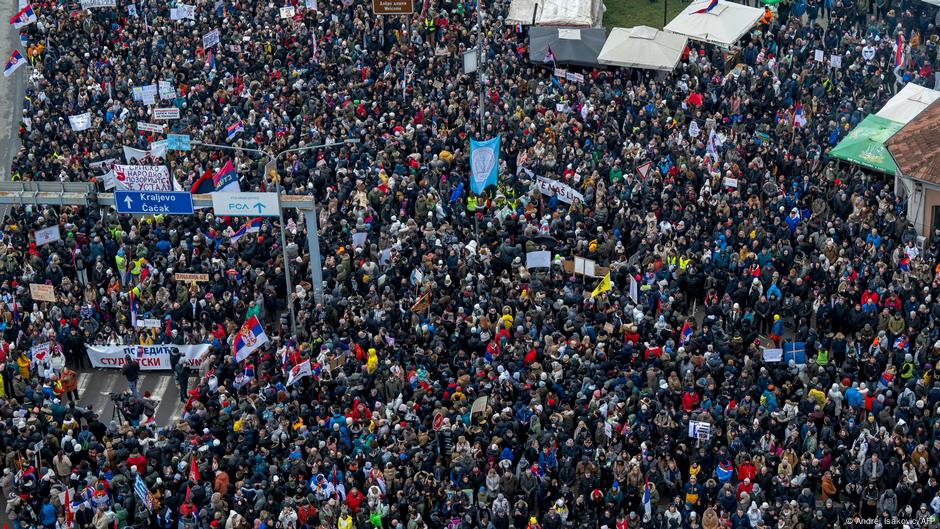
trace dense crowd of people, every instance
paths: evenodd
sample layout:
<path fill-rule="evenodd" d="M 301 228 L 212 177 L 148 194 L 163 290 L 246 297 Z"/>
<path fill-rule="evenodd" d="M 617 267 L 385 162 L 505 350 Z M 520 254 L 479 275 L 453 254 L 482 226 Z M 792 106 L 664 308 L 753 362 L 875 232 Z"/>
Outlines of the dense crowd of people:
<path fill-rule="evenodd" d="M 313 299 L 304 216 L 285 210 L 286 263 L 275 219 L 233 242 L 244 220 L 199 210 L 192 216 L 123 216 L 94 207 L 15 206 L 3 221 L 0 260 L 3 478 L 5 513 L 13 528 L 478 528 L 821 529 L 828 527 L 937 527 L 940 510 L 940 364 L 940 232 L 920 240 L 886 177 L 832 161 L 827 151 L 907 82 L 932 87 L 938 62 L 937 7 L 918 0 L 786 0 L 741 40 L 739 55 L 691 41 L 676 70 L 663 76 L 631 69 L 583 69 L 584 83 L 554 79 L 551 65 L 528 62 L 526 29 L 503 23 L 507 2 L 483 5 L 485 91 L 480 102 L 476 74 L 463 75 L 461 53 L 477 42 L 478 3 L 446 0 L 419 5 L 415 16 L 378 19 L 364 2 L 286 4 L 197 0 L 193 10 L 144 1 L 88 9 L 62 2 L 33 2 L 38 21 L 21 29 L 29 63 L 21 149 L 12 166 L 15 179 L 106 183 L 112 164 L 129 162 L 122 146 L 147 151 L 134 163 L 165 166 L 184 189 L 232 161 L 242 190 L 272 190 L 276 178 L 287 193 L 314 195 L 318 208 L 325 300 Z M 127 357 L 128 420 L 110 422 L 78 403 L 75 374 L 88 368 L 86 345 L 210 344 L 200 363 L 173 362 L 186 412 L 174 424 L 157 424 L 139 401 L 136 360 Z M 166 132 L 191 135 L 195 141 L 271 152 L 358 138 L 359 144 L 289 153 L 273 172 L 262 155 L 194 146 L 188 152 L 158 148 L 162 134 L 137 130 L 154 105 L 180 109 Z M 498 185 L 478 200 L 469 193 L 469 139 L 502 138 Z M 270 342 L 236 363 L 234 337 L 252 316 L 261 321 Z M 584 197 L 570 203 L 534 190 L 536 175 L 565 183 Z M 610 290 L 596 289 L 601 278 L 572 273 L 575 256 L 610 270 Z M 173 88 L 147 103 L 134 88 L 162 82 Z M 29 284 L 53 285 L 56 302 L 33 300 Z M 550 267 L 527 268 L 528 252 L 550 250 Z M 62 240 L 37 245 L 35 231 L 58 225 Z M 839 69 L 813 60 L 817 48 L 844 58 Z M 91 112 L 91 128 L 75 132 L 68 117 Z M 160 320 L 158 329 L 132 326 L 131 303 L 137 317 Z M 176 272 L 208 274 L 209 281 L 180 281 Z M 288 303 L 297 311 L 297 334 L 290 334 Z M 301 364 L 311 367 L 308 377 L 290 379 Z M 654 167 L 644 179 L 634 169 L 647 161 Z M 290 293 L 284 285 L 288 269 L 298 286 Z M 896 64 L 899 32 L 905 57 Z M 41 359 L 32 347 L 52 344 Z M 217 28 L 219 44 L 202 38 Z"/>

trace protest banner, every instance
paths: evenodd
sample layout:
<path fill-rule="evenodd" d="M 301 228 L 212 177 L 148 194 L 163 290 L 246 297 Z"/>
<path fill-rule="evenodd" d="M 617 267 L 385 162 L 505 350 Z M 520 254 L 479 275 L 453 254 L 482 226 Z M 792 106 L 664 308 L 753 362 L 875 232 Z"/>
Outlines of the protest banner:
<path fill-rule="evenodd" d="M 134 327 L 141 328 L 149 328 L 158 329 L 162 327 L 162 323 L 160 319 L 152 318 L 137 318 L 134 323 Z"/>
<path fill-rule="evenodd" d="M 35 364 L 44 361 L 51 353 L 55 344 L 51 341 L 36 345 L 35 345 L 30 348 L 30 354 L 31 364 Z"/>
<path fill-rule="evenodd" d="M 691 438 L 706 440 L 711 437 L 711 424 L 706 422 L 691 420 L 688 429 L 688 436 Z"/>
<path fill-rule="evenodd" d="M 148 150 L 142 150 L 127 146 L 123 146 L 123 152 L 127 163 L 132 164 L 138 160 L 142 159 L 148 156 L 148 155 L 153 158 L 163 158 L 166 154 L 166 141 L 163 140 L 159 141 L 151 142 L 151 148 Z"/>
<path fill-rule="evenodd" d="M 168 134 L 167 139 L 167 149 L 170 150 L 187 151 L 191 150 L 191 138 L 189 135 L 181 134 Z"/>
<path fill-rule="evenodd" d="M 526 269 L 537 268 L 550 268 L 551 262 L 551 252 L 546 250 L 547 251 L 539 251 L 527 252 L 526 257 Z"/>
<path fill-rule="evenodd" d="M 211 346 L 207 344 L 189 345 L 162 345 L 96 346 L 86 346 L 86 352 L 92 367 L 97 368 L 105 368 L 120 369 L 125 364 L 125 355 L 129 355 L 139 363 L 141 370 L 168 370 L 172 368 L 170 361 L 171 348 L 178 348 L 182 356 L 182 360 L 188 367 L 198 368 L 202 360 L 208 352 Z"/>
<path fill-rule="evenodd" d="M 158 86 L 159 99 L 164 100 L 168 100 L 173 99 L 177 97 L 176 91 L 171 81 L 159 81 Z"/>
<path fill-rule="evenodd" d="M 35 241 L 38 247 L 40 246 L 61 240 L 60 230 L 58 225 L 48 227 L 35 231 Z"/>
<path fill-rule="evenodd" d="M 279 11 L 281 19 L 289 19 L 295 17 L 296 9 L 292 6 L 287 6 L 285 7 L 281 7 Z"/>
<path fill-rule="evenodd" d="M 94 8 L 109 7 L 116 7 L 116 0 L 81 0 L 80 4 L 83 10 L 89 10 Z"/>
<path fill-rule="evenodd" d="M 557 196 L 560 201 L 570 204 L 576 199 L 583 202 L 584 198 L 582 194 L 569 186 L 560 182 L 547 178 L 539 176 L 534 184 L 539 191 L 544 195 L 549 196 Z"/>
<path fill-rule="evenodd" d="M 205 273 L 184 273 L 178 272 L 173 276 L 177 281 L 190 282 L 205 282 L 209 281 L 209 275 Z"/>
<path fill-rule="evenodd" d="M 85 113 L 74 115 L 68 117 L 70 124 L 72 130 L 77 132 L 86 130 L 91 128 L 92 124 L 91 112 L 85 112 Z"/>
<path fill-rule="evenodd" d="M 180 110 L 175 107 L 167 107 L 165 108 L 154 108 L 153 113 L 153 118 L 157 120 L 171 120 L 180 118 Z"/>
<path fill-rule="evenodd" d="M 219 44 L 220 40 L 220 33 L 218 29 L 214 29 L 202 36 L 203 48 L 208 49 Z"/>
<path fill-rule="evenodd" d="M 163 166 L 121 165 L 116 165 L 114 169 L 116 185 L 117 189 L 126 190 L 159 191 L 169 191 L 173 190 L 167 167 Z"/>
<path fill-rule="evenodd" d="M 137 121 L 137 127 L 138 131 L 162 133 L 165 129 L 165 125 L 162 125 Z"/>
<path fill-rule="evenodd" d="M 44 301 L 55 302 L 56 300 L 54 285 L 48 284 L 29 283 L 31 298 L 36 301 Z"/>

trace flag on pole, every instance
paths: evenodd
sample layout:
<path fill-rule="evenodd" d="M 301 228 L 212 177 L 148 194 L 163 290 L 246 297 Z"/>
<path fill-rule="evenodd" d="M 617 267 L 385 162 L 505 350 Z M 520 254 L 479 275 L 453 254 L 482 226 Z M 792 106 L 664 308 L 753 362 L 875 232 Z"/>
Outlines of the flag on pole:
<path fill-rule="evenodd" d="M 27 4 L 12 17 L 10 19 L 10 24 L 14 25 L 15 30 L 32 23 L 37 21 L 37 17 L 30 4 Z"/>
<path fill-rule="evenodd" d="M 680 333 L 680 345 L 685 344 L 691 337 L 693 333 L 692 327 L 689 321 L 686 321 L 683 326 Z"/>
<path fill-rule="evenodd" d="M 692 14 L 698 14 L 707 13 L 714 9 L 717 6 L 718 0 L 711 0 L 707 6 L 701 9 L 692 12 Z"/>
<path fill-rule="evenodd" d="M 130 318 L 132 327 L 136 327 L 137 315 L 136 296 L 135 298 L 134 289 L 129 290 L 129 298 Z"/>
<path fill-rule="evenodd" d="M 500 147 L 500 136 L 483 141 L 470 140 L 470 160 L 471 170 L 470 187 L 472 192 L 477 195 L 481 195 L 487 187 L 497 185 Z"/>
<path fill-rule="evenodd" d="M 263 328 L 256 316 L 251 316 L 243 325 L 234 338 L 233 345 L 233 353 L 236 362 L 241 362 L 250 354 L 269 341 L 265 333 Z"/>
<path fill-rule="evenodd" d="M 5 66 L 3 74 L 4 74 L 4 77 L 8 77 L 12 75 L 17 69 L 25 64 L 24 58 L 18 49 L 15 49 L 11 55 Z"/>
<path fill-rule="evenodd" d="M 190 468 L 189 478 L 192 482 L 197 483 L 199 482 L 201 478 L 197 463 L 194 455 L 191 455 Z"/>
<path fill-rule="evenodd" d="M 649 520 L 651 517 L 651 497 L 649 480 L 647 477 L 644 487 L 644 491 L 642 501 L 644 508 L 644 512 L 645 514 L 644 519 Z"/>
<path fill-rule="evenodd" d="M 543 60 L 546 64 L 550 62 L 554 64 L 556 61 L 555 56 L 550 46 L 548 46 Z"/>
<path fill-rule="evenodd" d="M 227 141 L 232 141 L 238 133 L 244 131 L 244 126 L 242 120 L 238 119 L 235 123 L 227 127 Z"/>
<path fill-rule="evenodd" d="M 248 221 L 235 232 L 234 232 L 230 238 L 231 243 L 237 242 L 241 238 L 246 235 L 260 232 L 262 221 L 259 216 Z"/>
<path fill-rule="evenodd" d="M 70 489 L 66 488 L 65 493 L 64 506 L 63 504 L 65 514 L 66 522 L 66 528 L 71 529 L 74 517 L 72 510 L 70 498 L 69 490 Z"/>
<path fill-rule="evenodd" d="M 793 127 L 801 127 L 805 126 L 807 122 L 804 114 L 802 104 L 798 101 L 796 104 L 795 110 L 793 116 Z"/>
<path fill-rule="evenodd" d="M 895 54 L 895 66 L 899 67 L 903 64 L 904 60 L 904 36 L 902 32 L 899 32 L 897 36 Z"/>
<path fill-rule="evenodd" d="M 611 290 L 612 287 L 611 284 L 610 272 L 608 272 L 602 279 L 595 289 L 592 292 L 591 296 L 592 298 L 597 296 L 604 292 Z"/>
<path fill-rule="evenodd" d="M 209 66 L 210 70 L 216 70 L 216 65 L 215 58 L 214 54 L 212 50 L 210 50 L 207 55 L 206 61 L 206 65 Z"/>
<path fill-rule="evenodd" d="M 290 386 L 302 378 L 308 376 L 312 375 L 312 371 L 309 359 L 296 365 L 290 370 L 286 385 Z"/>
<path fill-rule="evenodd" d="M 212 179 L 214 191 L 233 192 L 241 192 L 236 171 L 230 159 L 225 164 L 215 173 Z"/>

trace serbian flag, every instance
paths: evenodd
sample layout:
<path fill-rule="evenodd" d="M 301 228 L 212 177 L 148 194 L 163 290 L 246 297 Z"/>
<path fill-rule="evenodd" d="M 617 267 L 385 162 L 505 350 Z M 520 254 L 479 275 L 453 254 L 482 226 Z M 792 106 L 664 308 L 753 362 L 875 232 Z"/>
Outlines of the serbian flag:
<path fill-rule="evenodd" d="M 244 126 L 242 120 L 238 119 L 235 123 L 227 127 L 227 141 L 232 141 L 238 133 L 244 131 Z"/>
<path fill-rule="evenodd" d="M 252 316 L 243 325 L 234 338 L 233 347 L 233 353 L 236 362 L 241 362 L 257 349 L 269 341 L 265 333 L 263 328 L 256 316 Z"/>
<path fill-rule="evenodd" d="M 797 102 L 793 116 L 793 127 L 801 127 L 805 126 L 807 122 L 803 112 L 803 108 L 801 102 Z"/>
<path fill-rule="evenodd" d="M 286 383 L 287 387 L 292 385 L 299 380 L 304 377 L 312 375 L 310 360 L 309 359 L 296 365 L 289 370 L 288 378 Z"/>
<path fill-rule="evenodd" d="M 4 77 L 8 77 L 12 75 L 18 68 L 24 65 L 26 61 L 18 49 L 15 49 L 5 66 L 3 73 Z"/>
<path fill-rule="evenodd" d="M 680 333 L 680 344 L 684 344 L 692 337 L 693 331 L 691 324 L 687 320 L 683 326 Z"/>
<path fill-rule="evenodd" d="M 903 33 L 899 32 L 897 36 L 896 46 L 895 53 L 895 66 L 899 67 L 903 64 L 904 60 L 904 38 Z"/>
<path fill-rule="evenodd" d="M 213 174 L 212 169 L 207 169 L 192 185 L 190 191 L 193 194 L 207 194 L 216 191 L 214 187 Z"/>
<path fill-rule="evenodd" d="M 194 455 L 191 455 L 190 468 L 189 479 L 195 483 L 199 482 L 201 478 L 196 461 Z"/>
<path fill-rule="evenodd" d="M 14 25 L 14 28 L 18 29 L 32 23 L 37 21 L 37 17 L 30 4 L 27 4 L 9 20 L 10 24 Z"/>
<path fill-rule="evenodd" d="M 216 69 L 216 65 L 215 58 L 213 51 L 210 50 L 207 55 L 206 61 L 206 65 L 211 69 L 209 70 L 214 70 Z"/>
<path fill-rule="evenodd" d="M 691 12 L 694 14 L 698 14 L 710 12 L 712 10 L 717 6 L 718 0 L 711 0 L 707 6 L 701 9 Z"/>
<path fill-rule="evenodd" d="M 230 242 L 236 242 L 241 238 L 246 235 L 260 232 L 262 220 L 259 216 L 248 221 L 235 232 L 234 232 L 230 238 Z"/>
<path fill-rule="evenodd" d="M 136 299 L 133 288 L 129 292 L 129 297 L 130 315 L 131 323 L 132 327 L 136 327 L 137 316 L 137 312 Z"/>
<path fill-rule="evenodd" d="M 555 63 L 556 61 L 555 56 L 550 46 L 548 46 L 544 58 L 544 62 L 547 63 L 552 62 L 550 63 Z"/>
<path fill-rule="evenodd" d="M 213 175 L 212 180 L 214 191 L 235 192 L 241 192 L 236 171 L 230 159 L 225 164 Z"/>
<path fill-rule="evenodd" d="M 903 350 L 905 351 L 909 350 L 909 343 L 907 337 L 902 335 L 897 338 L 894 343 L 894 348 L 899 350 Z"/>

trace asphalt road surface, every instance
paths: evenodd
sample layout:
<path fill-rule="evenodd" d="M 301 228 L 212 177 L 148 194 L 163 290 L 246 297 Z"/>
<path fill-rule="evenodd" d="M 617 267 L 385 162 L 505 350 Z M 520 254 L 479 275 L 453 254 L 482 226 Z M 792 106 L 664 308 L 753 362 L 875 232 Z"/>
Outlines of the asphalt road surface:
<path fill-rule="evenodd" d="M 31 66 L 27 65 L 20 68 L 10 77 L 0 77 L 0 181 L 9 181 L 11 176 L 11 163 L 20 147 L 18 130 L 22 115 L 23 103 L 25 92 L 25 81 L 31 71 Z M 18 49 L 26 57 L 26 51 L 19 41 L 19 32 L 9 23 L 0 23 L 0 57 L 4 65 L 14 49 Z M 18 11 L 18 0 L 5 0 L 6 9 L 0 9 L 4 13 L 3 20 L 7 19 Z M 0 215 L 5 217 L 8 206 L 0 206 Z"/>
<path fill-rule="evenodd" d="M 78 383 L 79 399 L 78 405 L 91 408 L 106 425 L 114 415 L 114 404 L 109 395 L 113 393 L 123 393 L 129 390 L 126 378 L 117 370 L 94 369 L 79 373 Z M 163 427 L 173 423 L 181 417 L 183 410 L 183 404 L 179 398 L 179 391 L 171 372 L 151 372 L 143 371 L 138 382 L 138 390 L 146 398 L 153 400 L 156 406 L 155 427 Z M 191 383 L 195 382 L 191 377 Z"/>

